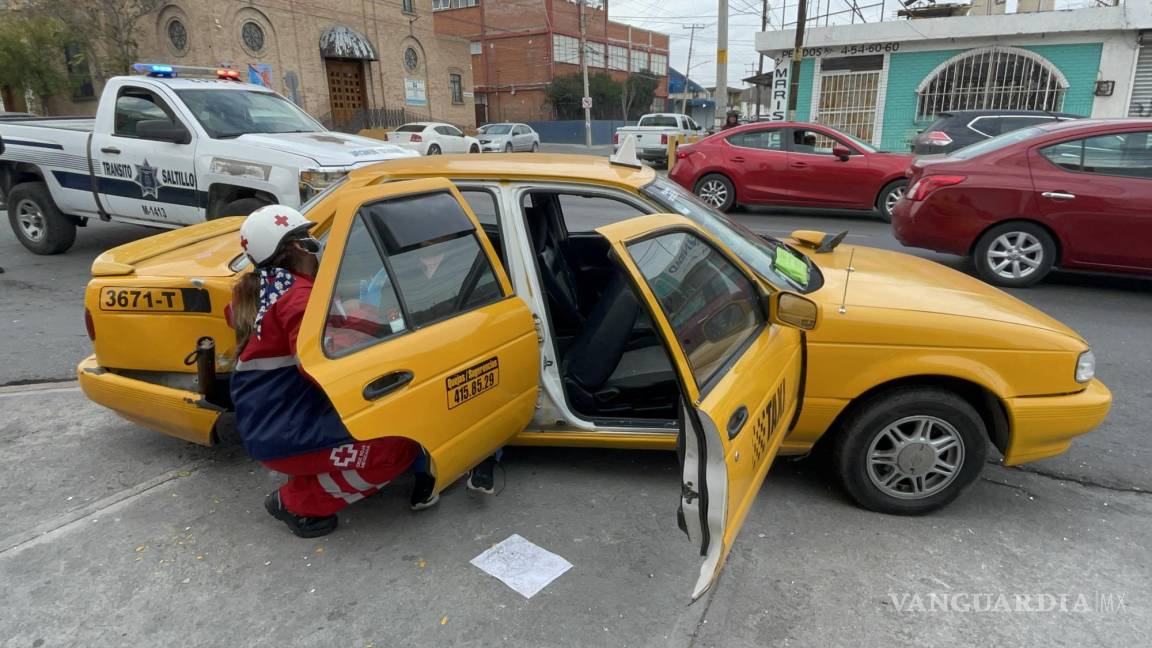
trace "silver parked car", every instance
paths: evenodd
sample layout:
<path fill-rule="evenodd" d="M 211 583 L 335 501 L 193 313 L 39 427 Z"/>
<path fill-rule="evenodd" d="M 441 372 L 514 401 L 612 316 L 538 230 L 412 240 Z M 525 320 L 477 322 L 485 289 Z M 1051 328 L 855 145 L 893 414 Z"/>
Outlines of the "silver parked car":
<path fill-rule="evenodd" d="M 485 125 L 479 128 L 477 135 L 483 152 L 539 151 L 539 134 L 526 124 L 516 123 L 497 123 Z"/>

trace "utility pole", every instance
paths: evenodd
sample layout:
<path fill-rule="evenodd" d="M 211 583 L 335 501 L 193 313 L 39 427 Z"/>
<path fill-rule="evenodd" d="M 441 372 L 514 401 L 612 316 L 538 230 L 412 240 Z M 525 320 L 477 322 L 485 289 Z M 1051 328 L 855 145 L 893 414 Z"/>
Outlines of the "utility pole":
<path fill-rule="evenodd" d="M 591 113 L 587 59 L 587 46 L 586 35 L 587 29 L 586 0 L 577 0 L 579 11 L 580 35 L 580 62 L 583 79 L 583 97 L 582 102 L 584 110 L 584 124 L 585 144 L 587 148 L 592 148 Z"/>
<path fill-rule="evenodd" d="M 684 92 L 685 96 L 682 100 L 681 105 L 681 113 L 686 113 L 686 107 L 687 97 L 689 90 L 689 78 L 691 66 L 693 44 L 695 31 L 699 29 L 704 29 L 706 25 L 701 24 L 683 25 L 682 29 L 690 30 L 690 39 L 686 67 L 684 73 Z"/>
<path fill-rule="evenodd" d="M 717 125 L 722 124 L 726 121 L 727 105 L 727 75 L 728 17 L 728 0 L 718 0 L 717 45 L 716 87 L 714 96 Z"/>
<path fill-rule="evenodd" d="M 761 112 L 763 83 L 756 83 L 756 112 L 755 116 L 758 118 Z M 768 16 L 768 0 L 763 0 L 762 9 L 761 32 L 766 31 Z M 764 56 L 761 52 L 758 57 L 757 75 L 758 79 L 763 75 Z"/>
<path fill-rule="evenodd" d="M 787 117 L 790 121 L 795 120 L 800 70 L 803 52 L 803 39 L 806 20 L 807 0 L 799 0 L 797 14 L 796 33 L 790 73 L 789 85 L 788 110 Z"/>

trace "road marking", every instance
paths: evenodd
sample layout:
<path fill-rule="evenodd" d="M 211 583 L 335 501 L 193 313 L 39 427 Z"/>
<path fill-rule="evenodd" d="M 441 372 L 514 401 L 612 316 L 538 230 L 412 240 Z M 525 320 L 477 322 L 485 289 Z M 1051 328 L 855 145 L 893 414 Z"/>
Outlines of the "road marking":
<path fill-rule="evenodd" d="M 76 381 L 35 383 L 23 385 L 15 385 L 0 387 L 0 399 L 8 397 L 30 394 L 38 394 L 57 393 L 78 391 L 80 388 Z"/>
<path fill-rule="evenodd" d="M 36 545 L 50 540 L 76 526 L 85 519 L 94 515 L 108 513 L 124 507 L 153 490 L 179 479 L 186 477 L 208 464 L 213 463 L 212 459 L 203 459 L 171 470 L 139 484 L 95 501 L 79 509 L 59 515 L 27 531 L 0 539 L 0 556 L 17 549 Z"/>

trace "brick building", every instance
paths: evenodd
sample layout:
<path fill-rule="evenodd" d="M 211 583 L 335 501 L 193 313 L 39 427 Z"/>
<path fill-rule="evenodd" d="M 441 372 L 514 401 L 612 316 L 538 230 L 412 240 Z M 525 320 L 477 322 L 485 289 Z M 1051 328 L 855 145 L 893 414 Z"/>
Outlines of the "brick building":
<path fill-rule="evenodd" d="M 138 58 L 142 61 L 191 66 L 231 65 L 241 72 L 242 79 L 262 83 L 287 96 L 311 114 L 336 127 L 357 128 L 366 110 L 379 114 L 381 109 L 406 109 L 410 117 L 431 118 L 467 127 L 474 125 L 471 60 L 468 40 L 433 30 L 433 0 L 326 0 L 320 3 L 289 0 L 171 0 L 156 13 L 141 20 Z M 54 112 L 93 113 L 101 90 L 100 78 L 70 101 L 50 102 Z"/>
<path fill-rule="evenodd" d="M 572 0 L 432 0 L 436 33 L 462 37 L 470 41 L 477 124 L 489 121 L 530 121 L 554 119 L 555 114 L 547 96 L 546 87 L 555 77 L 580 72 L 580 6 Z M 646 70 L 658 77 L 654 109 L 662 110 L 667 96 L 668 35 L 641 29 L 608 20 L 608 1 L 585 0 L 589 73 L 606 72 L 617 81 L 623 81 L 631 74 Z"/>

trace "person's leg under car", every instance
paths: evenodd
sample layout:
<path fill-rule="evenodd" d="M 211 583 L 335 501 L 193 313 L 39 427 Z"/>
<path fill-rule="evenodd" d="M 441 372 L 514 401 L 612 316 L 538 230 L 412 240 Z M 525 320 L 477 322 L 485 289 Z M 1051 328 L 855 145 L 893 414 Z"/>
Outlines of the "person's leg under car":
<path fill-rule="evenodd" d="M 290 480 L 266 498 L 266 507 L 269 513 L 285 522 L 297 536 L 314 537 L 327 534 L 336 528 L 336 513 L 352 503 L 371 495 L 398 476 L 402 474 L 423 457 L 420 447 L 412 440 L 399 437 L 387 437 L 364 442 L 349 443 L 333 448 L 280 459 L 262 462 L 267 468 L 290 475 Z"/>

